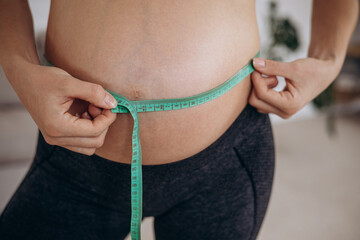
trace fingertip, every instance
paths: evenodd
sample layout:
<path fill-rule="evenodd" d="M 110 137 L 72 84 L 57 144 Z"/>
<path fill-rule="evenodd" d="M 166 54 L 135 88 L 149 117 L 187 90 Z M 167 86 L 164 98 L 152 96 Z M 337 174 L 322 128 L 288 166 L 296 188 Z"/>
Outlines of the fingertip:
<path fill-rule="evenodd" d="M 94 105 L 98 107 L 109 109 L 113 108 L 117 106 L 117 102 L 115 98 L 107 91 L 101 85 L 92 83 L 87 83 L 86 88 L 87 86 L 87 90 L 86 94 L 88 94 L 87 99 L 85 99 Z"/>
<path fill-rule="evenodd" d="M 266 64 L 265 63 L 265 59 L 261 58 L 254 58 L 253 61 L 253 66 L 258 69 L 262 69 L 265 68 Z"/>
<path fill-rule="evenodd" d="M 251 74 L 253 74 L 252 77 L 253 82 L 255 83 L 259 83 L 262 78 L 263 80 L 263 78 L 261 74 L 262 73 L 260 73 L 256 71 L 255 71 Z"/>
<path fill-rule="evenodd" d="M 252 72 L 251 75 L 251 79 L 252 79 L 258 76 L 259 74 L 256 70 Z"/>
<path fill-rule="evenodd" d="M 110 93 L 106 92 L 106 96 L 104 100 L 108 107 L 109 108 L 115 108 L 117 106 L 117 102 L 116 100 Z"/>
<path fill-rule="evenodd" d="M 92 104 L 89 104 L 88 109 L 89 114 L 94 118 L 101 114 L 102 113 L 102 109 Z"/>
<path fill-rule="evenodd" d="M 269 77 L 265 78 L 267 82 L 268 87 L 271 88 L 275 88 L 278 84 L 279 83 L 277 78 L 275 77 Z"/>
<path fill-rule="evenodd" d="M 84 119 L 92 120 L 92 119 L 89 114 L 88 112 L 84 112 L 81 117 Z"/>

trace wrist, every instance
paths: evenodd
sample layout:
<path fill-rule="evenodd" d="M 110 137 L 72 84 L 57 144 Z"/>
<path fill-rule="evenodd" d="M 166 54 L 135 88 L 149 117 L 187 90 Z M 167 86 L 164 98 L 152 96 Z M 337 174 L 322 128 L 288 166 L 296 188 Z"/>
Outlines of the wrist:
<path fill-rule="evenodd" d="M 308 57 L 322 61 L 328 66 L 328 72 L 335 80 L 335 78 L 339 73 L 342 67 L 345 57 L 345 52 L 343 53 L 337 53 L 328 49 L 323 51 L 321 48 L 309 48 L 308 55 Z"/>
<path fill-rule="evenodd" d="M 2 61 L 1 60 L 1 65 L 6 75 L 16 72 L 22 71 L 28 67 L 31 66 L 40 65 L 39 61 L 38 59 L 34 60 L 29 60 L 31 59 L 22 56 L 16 55 L 11 55 L 6 58 L 6 60 Z"/>
<path fill-rule="evenodd" d="M 25 79 L 29 79 L 28 78 L 24 78 L 24 76 L 28 76 L 32 69 L 37 66 L 40 65 L 34 63 L 28 59 L 25 58 L 21 56 L 13 55 L 14 56 L 10 56 L 6 59 L 7 60 L 2 62 L 2 65 L 1 65 L 6 76 L 11 85 L 13 86 L 15 91 L 19 86 L 24 84 Z"/>

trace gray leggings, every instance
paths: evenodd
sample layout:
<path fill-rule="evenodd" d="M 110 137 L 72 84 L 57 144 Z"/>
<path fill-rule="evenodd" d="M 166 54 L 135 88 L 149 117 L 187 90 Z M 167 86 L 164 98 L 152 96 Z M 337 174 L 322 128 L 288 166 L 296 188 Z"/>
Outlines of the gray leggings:
<path fill-rule="evenodd" d="M 154 229 L 157 240 L 215 240 L 226 239 L 247 240 L 256 238 L 265 214 L 271 191 L 274 168 L 274 149 L 272 131 L 268 115 L 258 113 L 252 106 L 248 105 L 226 132 L 206 149 L 190 157 L 180 161 L 161 165 L 143 165 L 143 217 L 154 216 Z M 37 151 L 30 169 L 0 217 L 0 240 L 13 239 L 64 239 L 68 240 L 95 239 L 124 239 L 130 230 L 130 165 L 107 160 L 96 155 L 88 156 L 70 151 L 62 147 L 47 145 L 39 131 Z M 146 240 L 149 237 L 142 233 L 142 238 Z"/>

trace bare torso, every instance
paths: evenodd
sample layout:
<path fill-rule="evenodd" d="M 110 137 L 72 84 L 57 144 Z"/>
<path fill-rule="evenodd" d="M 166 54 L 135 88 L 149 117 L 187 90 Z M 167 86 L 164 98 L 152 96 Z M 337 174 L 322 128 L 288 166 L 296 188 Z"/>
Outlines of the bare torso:
<path fill-rule="evenodd" d="M 207 91 L 226 81 L 249 61 L 259 49 L 260 44 L 255 12 L 255 1 L 243 0 L 186 0 L 182 1 L 146 0 L 99 1 L 95 0 L 82 1 L 78 0 L 52 0 L 46 43 L 46 56 L 55 65 L 65 70 L 81 80 L 97 83 L 132 100 L 175 98 L 191 96 Z M 246 106 L 251 86 L 249 76 L 239 84 L 222 96 L 210 102 L 187 109 L 161 112 L 139 113 L 140 129 L 140 136 L 143 158 L 143 165 L 163 164 L 181 160 L 197 153 L 206 148 L 224 133 Z M 130 114 L 118 114 L 117 119 L 109 128 L 104 145 L 94 153 L 100 156 L 118 162 L 131 164 L 131 137 L 133 122 Z"/>

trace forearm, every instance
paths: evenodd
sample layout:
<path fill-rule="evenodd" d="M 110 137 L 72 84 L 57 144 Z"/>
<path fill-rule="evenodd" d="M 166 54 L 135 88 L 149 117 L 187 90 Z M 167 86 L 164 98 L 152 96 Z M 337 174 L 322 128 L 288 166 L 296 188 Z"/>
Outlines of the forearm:
<path fill-rule="evenodd" d="M 346 54 L 346 50 L 358 19 L 358 0 L 313 0 L 312 26 L 311 35 L 311 40 L 308 53 L 308 56 L 319 59 L 334 61 L 335 65 L 334 74 L 337 74 L 340 70 Z"/>
<path fill-rule="evenodd" d="M 0 63 L 7 75 L 15 70 L 19 62 L 25 62 L 35 64 L 39 64 L 39 60 L 36 51 L 34 36 L 32 17 L 27 0 L 0 0 Z"/>

